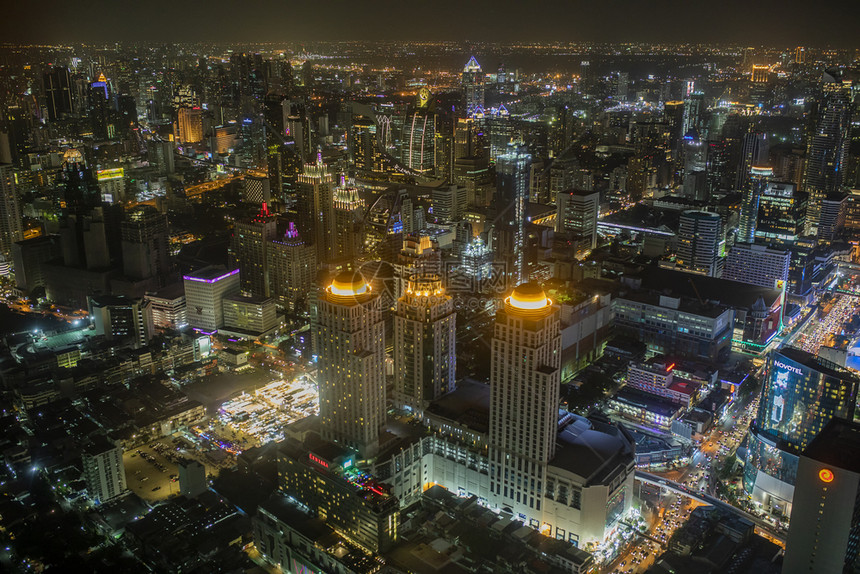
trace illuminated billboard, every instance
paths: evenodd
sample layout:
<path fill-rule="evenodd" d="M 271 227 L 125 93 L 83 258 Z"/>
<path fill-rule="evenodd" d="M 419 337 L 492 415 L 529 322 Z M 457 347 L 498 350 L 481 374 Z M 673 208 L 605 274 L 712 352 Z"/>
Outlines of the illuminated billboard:
<path fill-rule="evenodd" d="M 117 168 L 103 169 L 97 170 L 97 180 L 100 182 L 109 180 L 122 179 L 124 176 L 124 168 Z"/>

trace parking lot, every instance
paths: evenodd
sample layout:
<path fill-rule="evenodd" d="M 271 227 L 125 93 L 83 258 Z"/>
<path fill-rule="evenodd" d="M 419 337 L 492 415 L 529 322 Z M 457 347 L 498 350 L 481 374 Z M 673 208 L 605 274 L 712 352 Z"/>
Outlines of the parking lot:
<path fill-rule="evenodd" d="M 125 452 L 123 456 L 128 488 L 147 502 L 157 502 L 180 493 L 177 462 L 183 458 L 195 458 L 206 466 L 207 474 L 217 472 L 209 461 L 203 460 L 193 449 L 187 440 L 175 435 Z"/>

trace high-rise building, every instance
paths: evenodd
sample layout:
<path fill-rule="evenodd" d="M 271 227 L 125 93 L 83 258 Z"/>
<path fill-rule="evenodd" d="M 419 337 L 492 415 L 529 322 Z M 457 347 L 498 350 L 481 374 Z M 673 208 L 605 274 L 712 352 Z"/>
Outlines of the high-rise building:
<path fill-rule="evenodd" d="M 122 241 L 122 254 L 124 275 L 133 280 L 154 279 L 157 285 L 167 279 L 171 269 L 167 217 L 158 212 L 155 208 L 147 206 L 135 208 L 128 212 L 125 219 L 120 226 Z"/>
<path fill-rule="evenodd" d="M 497 183 L 497 191 L 494 199 L 496 216 L 499 226 L 499 244 L 501 248 L 496 251 L 508 254 L 508 277 L 516 284 L 526 282 L 525 245 L 525 224 L 529 182 L 529 168 L 533 157 L 527 152 L 527 148 L 523 143 L 510 142 L 507 147 L 507 152 L 497 157 L 496 161 Z"/>
<path fill-rule="evenodd" d="M 191 144 L 200 142 L 204 139 L 203 118 L 203 110 L 198 107 L 183 107 L 178 110 L 177 117 L 177 141 L 182 144 Z"/>
<path fill-rule="evenodd" d="M 815 132 L 808 138 L 806 160 L 806 172 L 804 190 L 810 194 L 808 213 L 809 226 L 813 230 L 817 229 L 821 210 L 821 202 L 828 193 L 839 191 L 843 181 L 850 139 L 849 134 L 852 110 L 850 82 L 845 82 L 838 71 L 826 70 L 823 77 L 823 94 L 815 115 Z"/>
<path fill-rule="evenodd" d="M 807 207 L 808 193 L 797 191 L 796 185 L 791 183 L 769 182 L 759 200 L 757 222 L 755 228 L 755 235 L 756 241 L 772 244 L 791 244 L 804 235 L 807 227 Z"/>
<path fill-rule="evenodd" d="M 222 267 L 209 267 L 183 276 L 186 298 L 187 316 L 189 327 L 207 334 L 212 334 L 219 328 L 224 326 L 223 299 L 227 296 L 238 293 L 240 289 L 240 269 L 227 270 Z"/>
<path fill-rule="evenodd" d="M 114 295 L 95 295 L 88 298 L 88 309 L 89 315 L 92 319 L 96 334 L 103 336 L 115 345 L 128 344 L 136 349 L 145 346 L 153 336 L 153 329 L 152 316 L 148 309 L 146 300 Z"/>
<path fill-rule="evenodd" d="M 744 134 L 741 144 L 741 151 L 735 183 L 735 189 L 741 191 L 749 189 L 749 179 L 752 173 L 752 168 L 756 166 L 764 166 L 768 165 L 769 144 L 766 133 L 754 131 Z"/>
<path fill-rule="evenodd" d="M 419 107 L 408 116 L 404 128 L 403 146 L 400 153 L 401 162 L 408 168 L 417 172 L 431 174 L 435 168 L 436 156 L 436 116 L 432 109 L 425 107 Z"/>
<path fill-rule="evenodd" d="M 45 73 L 43 77 L 46 100 L 48 112 L 48 117 L 50 121 L 55 121 L 62 118 L 67 114 L 71 114 L 73 110 L 71 77 L 68 68 L 62 67 L 54 67 Z"/>
<path fill-rule="evenodd" d="M 761 244 L 755 244 L 738 242 L 734 244 L 729 252 L 722 278 L 729 280 L 770 288 L 781 285 L 787 286 L 790 267 L 791 254 L 790 250 Z"/>
<path fill-rule="evenodd" d="M 831 573 L 835 574 L 855 572 L 860 568 L 860 514 L 857 509 L 860 498 L 860 424 L 834 418 L 812 441 L 799 457 L 793 505 L 782 570 L 783 574 Z"/>
<path fill-rule="evenodd" d="M 677 268 L 688 272 L 715 277 L 720 277 L 723 271 L 724 261 L 723 252 L 724 242 L 721 218 L 719 214 L 708 212 L 691 210 L 683 212 L 680 218 L 676 256 L 676 262 Z"/>
<path fill-rule="evenodd" d="M 269 212 L 267 206 L 264 202 L 261 211 L 253 218 L 239 220 L 234 223 L 233 233 L 230 245 L 231 266 L 239 268 L 241 276 L 241 288 L 243 292 L 267 298 L 270 294 L 270 283 L 267 251 L 271 242 L 276 239 L 277 229 L 277 220 Z"/>
<path fill-rule="evenodd" d="M 271 201 L 271 183 L 269 177 L 260 177 L 248 174 L 244 177 L 243 186 L 243 197 L 245 201 L 256 205 L 269 204 Z"/>
<path fill-rule="evenodd" d="M 61 253 L 57 240 L 57 236 L 41 236 L 35 238 L 19 241 L 13 244 L 12 251 L 13 268 L 17 287 L 28 293 L 37 287 L 45 287 L 45 278 L 42 268 L 43 263 L 53 260 Z"/>
<path fill-rule="evenodd" d="M 364 174 L 371 173 L 380 174 L 384 172 L 384 160 L 377 131 L 377 125 L 371 118 L 360 115 L 353 118 L 350 142 L 350 149 L 351 157 L 357 171 Z"/>
<path fill-rule="evenodd" d="M 794 56 L 794 60 L 795 64 L 801 64 L 805 63 L 806 57 L 806 48 L 798 46 L 795 50 Z"/>
<path fill-rule="evenodd" d="M 362 457 L 374 456 L 378 448 L 380 429 L 385 421 L 386 406 L 385 385 L 385 343 L 380 294 L 373 292 L 360 272 L 343 272 L 320 294 L 312 329 L 317 338 L 321 433 L 323 438 L 357 450 Z"/>
<path fill-rule="evenodd" d="M 491 357 L 490 391 L 491 395 L 489 442 L 490 472 L 490 491 L 499 506 L 528 519 L 543 522 L 542 506 L 547 485 L 547 466 L 555 454 L 559 403 L 561 347 L 559 312 L 538 285 L 527 283 L 516 287 L 496 315 Z"/>
<path fill-rule="evenodd" d="M 768 167 L 759 167 L 753 166 L 744 193 L 741 209 L 740 220 L 739 241 L 751 243 L 755 241 L 759 210 L 761 198 L 767 188 L 768 183 L 773 174 L 772 168 Z"/>
<path fill-rule="evenodd" d="M 94 138 L 101 141 L 111 138 L 115 135 L 114 127 L 111 122 L 110 95 L 110 90 L 108 82 L 103 72 L 96 81 L 88 85 L 88 111 Z"/>
<path fill-rule="evenodd" d="M 292 311 L 305 310 L 306 299 L 313 286 L 313 282 L 317 272 L 316 257 L 316 252 L 313 246 L 306 245 L 293 222 L 289 222 L 287 230 L 283 238 L 273 240 L 267 248 L 267 254 L 271 295 Z"/>
<path fill-rule="evenodd" d="M 768 361 L 757 415 L 748 437 L 748 451 L 744 473 L 744 488 L 758 502 L 773 513 L 790 516 L 798 469 L 798 456 L 833 418 L 853 418 L 860 379 L 845 369 L 809 353 L 795 348 L 785 348 L 771 353 Z"/>
<path fill-rule="evenodd" d="M 751 83 L 767 83 L 770 71 L 769 66 L 765 65 L 752 65 Z"/>
<path fill-rule="evenodd" d="M 841 231 L 845 225 L 846 214 L 848 202 L 848 195 L 840 192 L 827 193 L 821 200 L 820 205 L 820 212 L 818 224 L 818 239 L 827 242 L 834 240 Z"/>
<path fill-rule="evenodd" d="M 334 176 L 323 162 L 321 152 L 318 152 L 315 164 L 304 164 L 303 172 L 298 176 L 296 209 L 298 214 L 297 224 L 300 236 L 309 244 L 315 246 L 318 263 L 327 262 L 333 240 L 332 231 L 334 186 L 335 186 Z"/>
<path fill-rule="evenodd" d="M 151 293 L 146 293 L 145 298 L 152 321 L 152 326 L 157 330 L 171 330 L 178 331 L 188 326 L 186 298 L 183 284 L 178 282 Z"/>
<path fill-rule="evenodd" d="M 394 362 L 395 376 L 393 401 L 396 407 L 410 411 L 422 412 L 427 405 L 455 388 L 456 366 L 455 344 L 456 320 L 453 298 L 445 293 L 439 275 L 417 274 L 408 279 L 405 292 L 397 301 L 394 322 Z"/>
<path fill-rule="evenodd" d="M 464 104 L 464 109 L 467 116 L 472 116 L 483 114 L 484 104 L 485 77 L 481 67 L 473 55 L 465 66 L 461 75 L 461 84 L 463 91 Z"/>
<path fill-rule="evenodd" d="M 208 486 L 206 476 L 205 466 L 196 460 L 183 459 L 178 463 L 178 480 L 181 495 L 190 498 L 195 498 L 208 490 Z"/>
<path fill-rule="evenodd" d="M 566 234 L 568 241 L 574 242 L 574 252 L 578 258 L 583 258 L 597 247 L 597 226 L 599 211 L 599 193 L 595 192 L 579 190 L 571 190 L 556 194 L 557 209 L 556 226 L 556 232 Z"/>
<path fill-rule="evenodd" d="M 122 447 L 114 445 L 104 438 L 99 438 L 83 449 L 81 458 L 82 462 L 84 479 L 86 483 L 88 496 L 98 504 L 103 504 L 118 497 L 126 491 L 126 480 Z"/>
<path fill-rule="evenodd" d="M 461 220 L 466 209 L 467 205 L 467 188 L 456 185 L 447 185 L 434 188 L 431 194 L 433 206 L 433 214 L 440 223 L 453 223 Z"/>
<path fill-rule="evenodd" d="M 12 164 L 0 164 L 0 254 L 8 261 L 12 260 L 13 245 L 17 242 L 23 240 L 21 217 Z"/>
<path fill-rule="evenodd" d="M 361 226 L 364 218 L 365 204 L 361 198 L 357 188 L 348 186 L 342 177 L 341 184 L 334 190 L 333 205 L 333 215 L 332 222 L 334 226 L 330 233 L 332 240 L 328 260 L 333 261 L 350 262 L 356 259 L 362 251 L 363 235 Z"/>

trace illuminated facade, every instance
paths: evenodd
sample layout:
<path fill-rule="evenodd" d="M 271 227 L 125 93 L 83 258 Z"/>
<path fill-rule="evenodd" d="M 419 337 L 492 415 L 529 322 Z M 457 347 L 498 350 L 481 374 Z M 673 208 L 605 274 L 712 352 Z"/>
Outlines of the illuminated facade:
<path fill-rule="evenodd" d="M 768 181 L 773 175 L 773 170 L 768 167 L 752 167 L 749 180 L 743 198 L 741 209 L 740 222 L 739 241 L 747 242 L 751 243 L 755 241 L 756 231 L 756 226 L 758 219 L 758 214 L 761 197 L 767 186 Z"/>
<path fill-rule="evenodd" d="M 183 144 L 196 143 L 201 142 L 204 136 L 203 123 L 203 111 L 198 107 L 188 108 L 190 107 L 183 107 L 178 110 L 177 121 L 177 141 Z"/>
<path fill-rule="evenodd" d="M 794 184 L 788 183 L 770 182 L 759 199 L 759 203 L 755 233 L 756 241 L 774 244 L 789 244 L 794 242 L 805 234 L 807 223 L 807 214 L 808 194 L 804 192 L 799 192 Z"/>
<path fill-rule="evenodd" d="M 303 308 L 317 272 L 316 259 L 316 252 L 313 246 L 306 245 L 300 236 L 294 223 L 290 222 L 283 238 L 272 240 L 267 249 L 267 254 L 270 283 L 270 295 L 279 301 L 290 310 L 295 311 Z"/>
<path fill-rule="evenodd" d="M 313 164 L 305 164 L 302 174 L 298 174 L 296 210 L 298 214 L 297 224 L 301 237 L 308 243 L 315 246 L 318 264 L 327 261 L 333 240 L 331 235 L 333 214 L 334 176 L 323 162 L 321 153 L 317 153 L 317 162 Z"/>
<path fill-rule="evenodd" d="M 777 514 L 790 515 L 798 466 L 798 455 L 833 418 L 853 418 L 859 379 L 844 369 L 798 349 L 786 348 L 770 355 L 756 419 L 750 430 L 748 451 L 744 474 L 744 488 L 758 501 Z"/>
<path fill-rule="evenodd" d="M 529 182 L 529 170 L 532 158 L 523 143 L 510 142 L 507 147 L 507 153 L 498 156 L 496 165 L 497 175 L 496 211 L 500 223 L 498 233 L 498 240 L 502 250 L 508 254 L 508 274 L 514 285 L 527 281 L 525 257 L 525 224 Z"/>
<path fill-rule="evenodd" d="M 23 240 L 22 224 L 14 178 L 13 165 L 0 164 L 0 254 L 8 260 L 12 259 L 13 245 L 17 242 Z"/>
<path fill-rule="evenodd" d="M 319 360 L 320 421 L 323 438 L 357 450 L 362 457 L 374 456 L 378 448 L 379 432 L 385 421 L 386 407 L 385 384 L 385 344 L 380 295 L 373 292 L 360 272 L 343 272 L 321 293 L 312 327 L 316 337 Z"/>
<path fill-rule="evenodd" d="M 581 259 L 588 255 L 597 245 L 597 227 L 599 211 L 599 193 L 579 190 L 564 191 L 557 194 L 556 200 L 558 212 L 556 220 L 556 232 L 568 233 L 568 240 L 575 244 L 574 252 L 576 257 Z"/>
<path fill-rule="evenodd" d="M 681 216 L 679 227 L 676 257 L 677 268 L 692 273 L 716 277 L 721 277 L 723 271 L 724 259 L 722 251 L 724 244 L 722 220 L 719 214 L 702 211 L 684 211 Z"/>
<path fill-rule="evenodd" d="M 560 381 L 561 339 L 558 307 L 553 305 L 541 288 L 534 284 L 522 284 L 505 301 L 504 308 L 497 311 L 494 332 L 490 381 L 491 393 L 491 411 L 489 436 L 490 478 L 490 492 L 499 505 L 528 520 L 540 520 L 547 477 L 547 465 L 555 454 Z"/>
<path fill-rule="evenodd" d="M 277 220 L 268 211 L 265 202 L 260 212 L 253 218 L 235 221 L 230 246 L 231 264 L 240 269 L 242 291 L 257 296 L 270 297 L 270 281 L 267 251 L 271 242 L 276 238 L 277 230 Z"/>
<path fill-rule="evenodd" d="M 358 188 L 348 187 L 342 179 L 340 186 L 335 189 L 333 200 L 333 216 L 332 220 L 334 227 L 330 233 L 332 239 L 329 260 L 334 261 L 353 261 L 361 252 L 363 234 L 361 224 L 365 210 L 365 204 L 359 195 Z"/>
<path fill-rule="evenodd" d="M 394 324 L 394 366 L 395 370 L 394 403 L 397 408 L 421 412 L 428 403 L 455 389 L 456 367 L 455 340 L 456 332 L 456 319 L 453 298 L 443 291 L 441 278 L 437 275 L 415 275 L 408 279 L 405 294 L 397 300 Z"/>
<path fill-rule="evenodd" d="M 196 330 L 206 333 L 211 334 L 224 325 L 223 300 L 226 296 L 238 293 L 240 289 L 239 268 L 230 271 L 217 267 L 211 267 L 183 276 L 186 299 L 186 313 L 189 326 Z"/>
<path fill-rule="evenodd" d="M 482 115 L 484 107 L 485 78 L 481 67 L 473 55 L 465 66 L 461 75 L 461 83 L 463 91 L 465 112 L 469 116 Z"/>

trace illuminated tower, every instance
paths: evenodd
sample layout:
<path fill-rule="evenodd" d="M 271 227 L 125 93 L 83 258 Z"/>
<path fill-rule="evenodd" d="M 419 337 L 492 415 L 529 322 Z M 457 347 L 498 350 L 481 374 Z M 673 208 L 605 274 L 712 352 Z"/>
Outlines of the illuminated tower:
<path fill-rule="evenodd" d="M 380 295 L 373 293 L 360 272 L 343 272 L 321 293 L 312 330 L 316 334 L 319 357 L 319 374 L 320 416 L 322 437 L 356 449 L 362 457 L 372 457 L 378 449 L 380 428 L 385 422 L 386 405 L 385 388 L 385 355 L 384 322 L 382 317 Z"/>
<path fill-rule="evenodd" d="M 507 146 L 507 153 L 498 156 L 496 166 L 497 176 L 496 212 L 503 237 L 501 241 L 505 253 L 510 254 L 508 275 L 516 285 L 527 280 L 525 257 L 525 216 L 528 195 L 530 166 L 532 158 L 524 144 L 512 142 Z"/>
<path fill-rule="evenodd" d="M 8 261 L 12 260 L 12 250 L 14 243 L 23 239 L 21 217 L 14 179 L 13 167 L 9 164 L 0 164 L 0 254 Z"/>
<path fill-rule="evenodd" d="M 361 229 L 361 221 L 365 208 L 364 201 L 359 197 L 359 193 L 357 188 L 347 186 L 343 178 L 341 178 L 341 185 L 335 189 L 333 204 L 333 220 L 334 227 L 331 231 L 332 242 L 329 260 L 354 260 L 360 252 L 362 236 Z"/>
<path fill-rule="evenodd" d="M 532 520 L 541 521 L 548 464 L 555 454 L 557 429 L 560 380 L 561 339 L 559 325 L 559 311 L 536 284 L 521 284 L 505 301 L 504 308 L 496 312 L 490 380 L 491 401 L 489 439 L 490 475 L 490 491 L 494 503 L 528 522 Z"/>
<path fill-rule="evenodd" d="M 294 223 L 290 222 L 287 230 L 283 238 L 274 240 L 268 245 L 267 255 L 270 283 L 270 295 L 286 305 L 291 311 L 300 310 L 313 286 L 313 282 L 317 272 L 316 259 L 316 252 L 313 246 L 306 245 L 300 236 Z"/>
<path fill-rule="evenodd" d="M 398 299 L 394 324 L 394 365 L 395 369 L 394 402 L 398 408 L 420 412 L 432 401 L 454 389 L 456 371 L 455 348 L 456 317 L 453 298 L 444 292 L 439 275 L 414 275 L 408 280 L 405 294 Z"/>
<path fill-rule="evenodd" d="M 435 169 L 436 155 L 436 115 L 433 109 L 433 101 L 429 92 L 426 88 L 422 88 L 419 94 L 417 109 L 408 116 L 404 129 L 404 147 L 401 153 L 401 160 L 408 168 L 421 173 L 429 173 Z"/>
<path fill-rule="evenodd" d="M 334 176 L 323 162 L 321 152 L 318 152 L 316 163 L 304 165 L 303 173 L 299 174 L 297 185 L 297 199 L 296 208 L 299 216 L 297 221 L 300 235 L 316 247 L 318 263 L 326 261 L 328 256 L 333 239 L 331 235 L 333 212 Z"/>
<path fill-rule="evenodd" d="M 769 182 L 773 175 L 773 169 L 769 167 L 752 167 L 747 188 L 744 192 L 740 216 L 740 230 L 738 240 L 742 242 L 754 243 L 756 236 L 756 229 L 761 199 L 767 188 Z"/>
<path fill-rule="evenodd" d="M 240 269 L 242 291 L 256 296 L 265 297 L 270 297 L 269 267 L 266 253 L 270 242 L 275 239 L 277 231 L 277 222 L 275 217 L 269 214 L 267 206 L 264 202 L 261 211 L 253 218 L 237 221 L 234 225 L 230 247 L 231 265 Z"/>
<path fill-rule="evenodd" d="M 461 83 L 463 91 L 465 109 L 468 116 L 483 114 L 484 102 L 484 92 L 485 88 L 484 83 L 485 78 L 481 67 L 473 55 L 465 66 L 461 75 Z"/>
<path fill-rule="evenodd" d="M 722 252 L 724 246 L 721 215 L 703 211 L 688 210 L 683 212 L 680 218 L 676 259 L 676 264 L 679 269 L 692 273 L 714 277 L 721 277 L 724 265 L 724 258 Z"/>
<path fill-rule="evenodd" d="M 850 82 L 843 81 L 840 74 L 835 71 L 824 72 L 823 97 L 819 104 L 816 118 L 815 133 L 808 139 L 805 184 L 804 190 L 809 194 L 808 218 L 811 232 L 817 229 L 821 210 L 821 202 L 828 193 L 838 191 L 842 184 L 850 142 L 849 135 L 852 108 L 851 103 Z"/>

